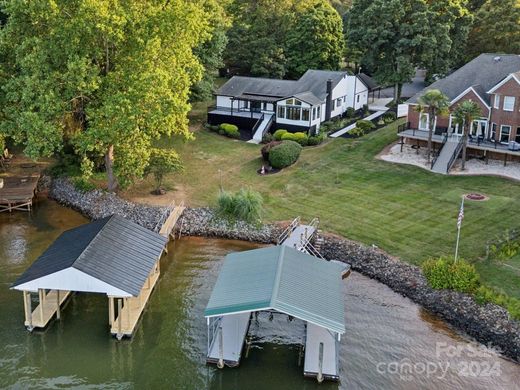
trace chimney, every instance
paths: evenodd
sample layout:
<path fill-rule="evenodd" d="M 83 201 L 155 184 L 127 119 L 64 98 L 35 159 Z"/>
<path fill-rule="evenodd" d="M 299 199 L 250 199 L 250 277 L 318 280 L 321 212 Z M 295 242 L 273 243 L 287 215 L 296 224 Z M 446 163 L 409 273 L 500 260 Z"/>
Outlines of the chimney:
<path fill-rule="evenodd" d="M 325 121 L 329 121 L 331 119 L 332 105 L 332 92 L 333 88 L 332 87 L 333 82 L 331 79 L 327 80 L 326 90 L 327 94 L 326 100 L 325 117 Z"/>

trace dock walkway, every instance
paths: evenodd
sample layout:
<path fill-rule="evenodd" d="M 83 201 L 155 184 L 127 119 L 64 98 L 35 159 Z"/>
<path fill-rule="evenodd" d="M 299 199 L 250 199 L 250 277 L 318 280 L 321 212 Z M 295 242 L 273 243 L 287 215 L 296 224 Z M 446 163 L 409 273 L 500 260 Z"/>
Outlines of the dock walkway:
<path fill-rule="evenodd" d="M 35 176 L 11 177 L 2 177 L 3 181 L 3 186 L 0 190 L 0 212 L 11 212 L 15 210 L 30 211 L 32 207 L 33 199 L 35 195 L 37 185 L 40 175 Z"/>
<path fill-rule="evenodd" d="M 324 379 L 336 380 L 339 378 L 338 367 L 338 341 L 329 330 L 315 325 L 311 323 L 307 323 L 306 339 L 305 346 L 304 376 L 318 378 L 320 381 Z"/>
<path fill-rule="evenodd" d="M 213 336 L 207 357 L 207 363 L 224 364 L 230 367 L 235 367 L 239 365 L 244 342 L 246 337 L 249 326 L 251 312 L 246 312 L 222 317 L 219 324 L 216 332 Z"/>

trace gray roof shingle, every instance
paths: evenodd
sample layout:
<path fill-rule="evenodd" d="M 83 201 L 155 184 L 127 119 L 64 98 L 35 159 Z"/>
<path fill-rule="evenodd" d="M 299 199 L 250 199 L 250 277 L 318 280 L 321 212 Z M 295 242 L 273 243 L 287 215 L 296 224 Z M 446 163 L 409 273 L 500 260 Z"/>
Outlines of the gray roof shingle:
<path fill-rule="evenodd" d="M 333 88 L 337 85 L 342 78 L 349 74 L 347 72 L 318 70 L 309 70 L 298 80 L 286 80 L 262 78 L 237 76 L 234 76 L 218 89 L 217 95 L 237 97 L 245 95 L 254 95 L 279 98 L 280 99 L 297 95 L 301 96 L 301 99 L 312 104 L 319 104 L 324 102 L 327 96 L 326 85 L 329 79 L 333 81 Z"/>
<path fill-rule="evenodd" d="M 138 295 L 154 265 L 161 254 L 168 239 L 120 216 L 113 215 L 64 232 L 13 284 L 12 288 L 68 268 L 72 267 L 134 296 Z"/>
<path fill-rule="evenodd" d="M 512 73 L 520 72 L 520 55 L 483 53 L 446 77 L 433 83 L 409 99 L 407 103 L 412 104 L 417 103 L 418 98 L 426 91 L 432 89 L 438 89 L 452 100 L 454 99 L 471 86 L 488 105 L 490 102 L 490 97 L 487 93 L 490 89 Z"/>

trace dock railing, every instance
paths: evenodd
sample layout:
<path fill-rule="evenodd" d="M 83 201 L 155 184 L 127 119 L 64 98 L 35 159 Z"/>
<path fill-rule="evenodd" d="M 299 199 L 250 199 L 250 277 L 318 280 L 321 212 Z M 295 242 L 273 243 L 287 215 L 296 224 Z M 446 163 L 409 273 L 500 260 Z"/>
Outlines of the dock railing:
<path fill-rule="evenodd" d="M 291 223 L 280 235 L 277 240 L 276 244 L 279 245 L 283 243 L 290 235 L 301 223 L 301 216 L 297 216 Z"/>

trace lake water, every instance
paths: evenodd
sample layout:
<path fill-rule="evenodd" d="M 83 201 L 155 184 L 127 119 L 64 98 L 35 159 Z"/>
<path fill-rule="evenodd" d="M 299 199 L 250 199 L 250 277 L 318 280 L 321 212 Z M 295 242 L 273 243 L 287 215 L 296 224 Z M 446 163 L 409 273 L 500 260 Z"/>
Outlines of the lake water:
<path fill-rule="evenodd" d="M 183 238 L 169 245 L 169 253 L 161 261 L 161 277 L 134 337 L 130 340 L 117 341 L 109 335 L 107 300 L 105 296 L 94 294 L 75 294 L 63 311 L 61 321 L 55 321 L 43 332 L 28 333 L 23 326 L 23 302 L 21 292 L 9 290 L 9 286 L 62 231 L 87 222 L 81 215 L 42 198 L 32 213 L 0 214 L 0 388 L 17 389 L 106 388 L 121 389 L 361 389 L 520 389 L 520 366 L 502 358 L 491 350 L 480 347 L 454 332 L 444 323 L 381 284 L 355 273 L 345 281 L 346 334 L 342 337 L 340 354 L 341 382 L 318 385 L 313 379 L 304 379 L 302 367 L 298 366 L 298 343 L 303 335 L 303 324 L 297 320 L 290 322 L 285 315 L 275 315 L 272 321 L 262 315 L 250 326 L 255 343 L 239 368 L 221 370 L 205 364 L 206 328 L 203 312 L 224 257 L 228 252 L 252 249 L 257 245 L 236 241 Z"/>

